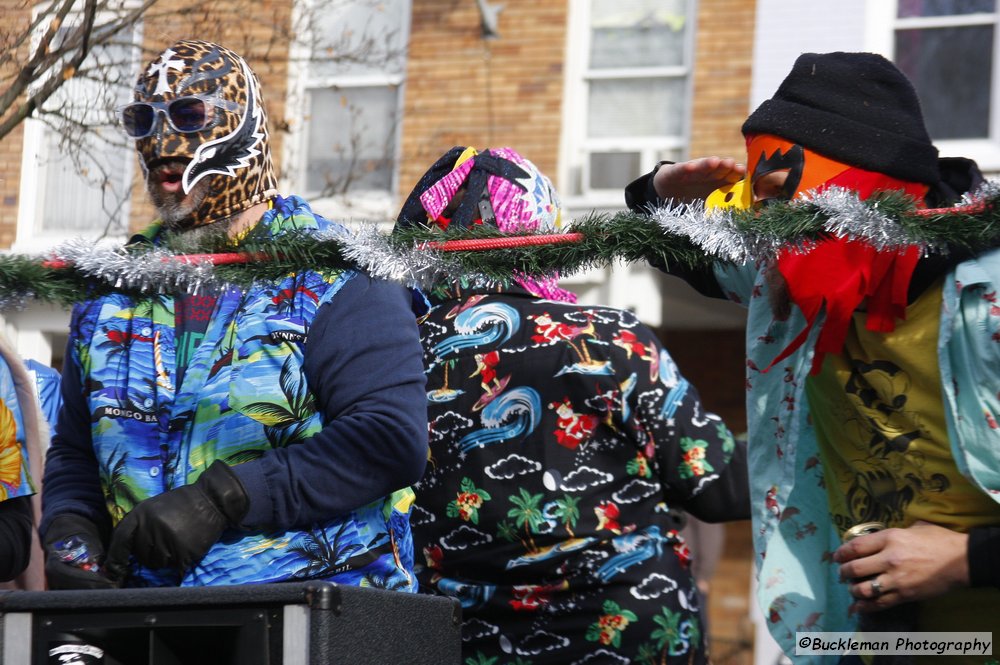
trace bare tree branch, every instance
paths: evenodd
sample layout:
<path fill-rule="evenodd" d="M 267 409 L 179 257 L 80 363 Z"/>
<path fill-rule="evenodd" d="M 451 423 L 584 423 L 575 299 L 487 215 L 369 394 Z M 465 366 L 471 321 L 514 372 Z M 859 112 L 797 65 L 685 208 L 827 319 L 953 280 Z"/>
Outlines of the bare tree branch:
<path fill-rule="evenodd" d="M 254 62 L 260 74 L 273 65 L 275 71 L 310 71 L 305 96 L 336 89 L 343 71 L 401 71 L 406 46 L 385 20 L 390 3 L 385 0 L 293 0 L 296 10 L 289 15 L 288 6 L 249 0 L 172 0 L 171 4 L 150 0 L 23 0 L 13 12 L 24 18 L 16 25 L 13 19 L 0 24 L 0 141 L 29 117 L 42 123 L 46 145 L 29 147 L 39 155 L 40 165 L 56 168 L 50 175 L 73 170 L 100 198 L 111 229 L 116 224 L 123 228 L 122 210 L 127 203 L 130 183 L 125 182 L 125 160 L 131 145 L 113 126 L 112 108 L 127 95 L 135 76 L 138 55 L 143 62 L 159 53 L 164 45 L 155 40 L 156 30 L 172 39 L 191 36 L 231 45 Z M 354 129 L 336 139 L 337 145 L 324 145 L 312 168 L 330 157 L 337 167 L 314 171 L 323 195 L 342 195 L 371 181 L 370 173 L 384 168 L 394 156 L 395 117 L 389 134 L 374 136 L 388 124 L 367 126 L 361 121 L 368 110 L 362 105 L 347 112 Z M 277 131 L 288 131 L 286 117 L 272 117 Z M 274 26 L 265 39 L 260 39 L 260 22 Z M 349 23 L 335 18 L 350 15 Z M 290 105 L 291 113 L 298 114 L 298 107 Z M 260 15 L 269 6 L 271 15 Z"/>

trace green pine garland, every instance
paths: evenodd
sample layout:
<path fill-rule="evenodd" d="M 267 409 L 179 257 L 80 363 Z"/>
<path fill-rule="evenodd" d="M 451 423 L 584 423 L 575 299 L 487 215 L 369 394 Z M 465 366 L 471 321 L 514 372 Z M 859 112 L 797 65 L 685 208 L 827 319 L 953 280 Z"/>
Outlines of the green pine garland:
<path fill-rule="evenodd" d="M 377 236 L 382 249 L 403 257 L 421 247 L 435 273 L 452 277 L 475 274 L 491 282 L 506 283 L 515 272 L 535 276 L 557 272 L 566 275 L 619 263 L 643 262 L 668 267 L 695 268 L 731 258 L 738 246 L 754 247 L 756 253 L 743 259 L 762 259 L 784 245 L 805 246 L 823 236 L 836 213 L 819 202 L 796 201 L 757 209 L 706 216 L 700 207 L 656 209 L 651 215 L 625 211 L 610 215 L 593 213 L 571 225 L 565 232 L 581 234 L 579 242 L 474 251 L 442 252 L 426 246 L 451 240 L 498 238 L 504 236 L 494 228 L 453 229 L 446 232 L 418 228 L 398 229 L 390 236 Z M 11 308 L 31 299 L 66 305 L 113 291 L 121 291 L 135 295 L 198 289 L 180 267 L 163 278 L 143 279 L 144 265 L 162 268 L 164 251 L 134 246 L 113 254 L 113 261 L 131 262 L 131 269 L 74 265 L 63 267 L 47 267 L 40 258 L 14 254 L 0 256 L 0 308 Z M 255 257 L 247 263 L 217 266 L 208 271 L 215 286 L 226 284 L 245 287 L 258 280 L 273 280 L 306 267 L 316 269 L 364 268 L 376 276 L 388 276 L 373 250 L 369 250 L 360 236 L 317 238 L 311 235 L 291 233 L 276 239 L 260 239 L 252 235 L 234 247 L 223 238 L 203 236 L 196 241 L 176 239 L 166 244 L 173 255 L 195 254 L 242 253 Z M 860 234 L 874 240 L 887 228 L 905 243 L 922 246 L 927 252 L 943 252 L 955 247 L 974 252 L 1000 246 L 1000 184 L 982 193 L 977 204 L 916 215 L 912 201 L 896 192 L 875 196 L 862 203 L 875 217 L 871 230 Z M 697 229 L 682 234 L 668 231 L 674 217 L 685 217 Z M 412 274 L 392 278 L 419 282 Z M 431 278 L 425 265 L 421 278 Z"/>

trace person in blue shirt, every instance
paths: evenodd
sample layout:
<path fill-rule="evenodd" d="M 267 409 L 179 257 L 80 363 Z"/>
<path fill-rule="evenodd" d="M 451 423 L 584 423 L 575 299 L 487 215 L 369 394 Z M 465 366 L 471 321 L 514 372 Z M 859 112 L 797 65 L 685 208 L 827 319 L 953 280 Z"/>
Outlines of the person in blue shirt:
<path fill-rule="evenodd" d="M 319 270 L 304 266 L 293 274 L 214 292 L 137 296 L 117 292 L 78 304 L 73 313 L 62 381 L 63 405 L 45 467 L 42 530 L 49 584 L 56 588 L 104 588 L 114 586 L 197 586 L 319 579 L 415 592 L 408 514 L 413 495 L 408 486 L 418 480 L 426 462 L 427 437 L 420 344 L 408 290 L 352 270 Z M 217 234 L 237 244 L 246 237 L 262 243 L 286 234 L 342 233 L 345 229 L 315 213 L 301 197 L 278 195 L 268 140 L 267 118 L 258 80 L 243 57 L 218 44 L 186 39 L 161 52 L 139 76 L 132 101 L 119 109 L 119 121 L 134 143 L 159 220 L 132 240 L 135 246 L 162 244 L 169 237 Z"/>

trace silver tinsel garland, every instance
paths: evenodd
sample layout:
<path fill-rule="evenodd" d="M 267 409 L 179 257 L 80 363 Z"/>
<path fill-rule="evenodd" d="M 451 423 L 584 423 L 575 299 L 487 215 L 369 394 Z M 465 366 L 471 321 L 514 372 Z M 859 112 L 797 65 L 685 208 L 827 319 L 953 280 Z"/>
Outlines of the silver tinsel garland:
<path fill-rule="evenodd" d="M 389 236 L 378 232 L 373 224 L 354 231 L 351 235 L 341 238 L 341 253 L 349 261 L 374 277 L 395 281 L 411 287 L 427 288 L 439 279 L 454 280 L 462 278 L 478 286 L 489 287 L 496 285 L 496 281 L 485 276 L 471 274 L 456 254 L 438 250 L 426 244 L 400 248 L 389 242 Z"/>
<path fill-rule="evenodd" d="M 121 289 L 159 294 L 172 293 L 194 294 L 231 288 L 236 285 L 218 278 L 212 261 L 206 257 L 195 260 L 158 248 L 140 253 L 125 252 L 123 248 L 97 244 L 83 239 L 74 239 L 61 244 L 44 259 L 71 265 L 87 278 Z M 454 255 L 424 246 L 417 246 L 401 249 L 390 243 L 388 235 L 379 232 L 374 225 L 362 225 L 348 233 L 333 231 L 317 233 L 314 237 L 318 242 L 336 243 L 345 259 L 374 277 L 395 281 L 409 286 L 426 287 L 442 276 L 454 278 L 461 276 L 470 277 L 459 259 Z M 0 299 L 0 309 L 19 308 L 34 295 L 26 293 L 14 298 Z M 493 285 L 494 281 L 484 277 L 477 280 L 485 285 Z"/>
<path fill-rule="evenodd" d="M 688 238 L 697 246 L 704 250 L 706 254 L 717 257 L 721 260 L 743 263 L 754 257 L 769 255 L 777 245 L 777 239 L 766 238 L 760 234 L 746 234 L 738 229 L 732 211 L 727 209 L 706 210 L 704 204 L 700 201 L 688 204 L 679 204 L 668 201 L 665 205 L 651 209 L 650 214 L 652 219 L 670 233 Z"/>
<path fill-rule="evenodd" d="M 218 278 L 212 261 L 207 258 L 193 260 L 159 248 L 137 253 L 82 239 L 61 243 L 46 259 L 60 261 L 71 265 L 87 278 L 116 288 L 151 293 L 197 293 L 207 290 L 218 290 L 235 286 Z M 372 224 L 355 226 L 351 231 L 331 231 L 314 236 L 317 242 L 335 243 L 344 259 L 375 277 L 396 281 L 410 286 L 425 287 L 437 279 L 461 277 L 487 285 L 495 284 L 495 280 L 481 275 L 472 275 L 458 253 L 441 251 L 426 243 L 402 248 Z M 731 209 L 706 210 L 702 203 L 668 204 L 650 211 L 650 218 L 670 234 L 685 236 L 708 255 L 720 260 L 741 263 L 771 258 L 790 245 L 807 250 L 812 241 L 805 237 L 798 239 L 746 230 L 745 217 L 742 229 Z M 821 230 L 834 235 L 864 240 L 881 249 L 917 244 L 927 251 L 938 249 L 933 242 L 913 238 L 900 223 L 884 214 L 877 205 L 866 204 L 849 190 L 834 188 L 822 193 L 785 204 L 794 207 L 813 206 L 815 214 L 825 218 Z M 976 191 L 965 196 L 958 206 L 968 206 L 1000 196 L 1000 182 L 988 181 Z M 15 306 L 33 297 L 32 293 L 0 294 L 0 308 Z"/>
<path fill-rule="evenodd" d="M 651 211 L 652 218 L 668 232 L 687 237 L 707 254 L 723 260 L 738 263 L 763 260 L 774 257 L 779 251 L 793 245 L 806 252 L 814 242 L 806 238 L 794 239 L 761 233 L 749 233 L 739 229 L 735 219 L 739 213 L 731 209 L 706 210 L 701 202 L 685 205 L 668 203 Z M 914 245 L 922 247 L 925 253 L 938 247 L 933 243 L 912 237 L 898 221 L 883 214 L 877 205 L 864 202 L 851 190 L 835 187 L 820 193 L 813 193 L 785 204 L 794 208 L 813 207 L 826 218 L 821 229 L 831 235 L 867 241 L 880 250 Z M 1000 195 L 1000 181 L 987 181 L 975 191 L 965 195 L 956 207 L 971 206 Z"/>
<path fill-rule="evenodd" d="M 214 267 L 208 259 L 194 261 L 178 260 L 175 254 L 158 248 L 139 254 L 131 254 L 118 247 L 111 247 L 80 239 L 76 239 L 60 244 L 53 253 L 53 258 L 69 263 L 86 276 L 113 286 L 151 293 L 186 292 L 194 294 L 207 289 L 217 289 L 226 285 L 219 282 L 213 274 Z"/>

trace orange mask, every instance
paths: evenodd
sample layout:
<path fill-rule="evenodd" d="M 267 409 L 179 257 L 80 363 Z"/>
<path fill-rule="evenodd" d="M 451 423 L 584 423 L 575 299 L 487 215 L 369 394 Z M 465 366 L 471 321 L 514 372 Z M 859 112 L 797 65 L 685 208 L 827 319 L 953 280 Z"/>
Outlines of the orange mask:
<path fill-rule="evenodd" d="M 783 249 L 776 259 L 777 268 L 786 281 L 790 299 L 799 307 L 808 325 L 772 362 L 768 369 L 792 353 L 803 344 L 821 312 L 825 311 L 826 317 L 815 348 L 812 373 L 820 371 L 825 353 L 839 353 L 842 349 L 852 315 L 863 302 L 867 306 L 866 328 L 886 332 L 894 330 L 895 320 L 905 318 L 908 286 L 921 252 L 915 247 L 880 251 L 866 241 L 827 236 L 806 252 Z M 881 173 L 865 170 L 831 159 L 774 135 L 752 135 L 747 137 L 747 179 L 713 193 L 706 202 L 707 207 L 747 208 L 780 199 L 791 200 L 809 191 L 820 192 L 831 187 L 840 187 L 856 193 L 862 200 L 879 191 L 903 191 L 922 203 L 929 189 L 926 184 L 904 181 Z M 763 186 L 762 179 L 777 171 L 787 171 L 788 175 L 779 188 Z"/>
<path fill-rule="evenodd" d="M 749 135 L 747 139 L 747 178 L 713 192 L 706 201 L 707 208 L 728 207 L 744 209 L 776 199 L 790 200 L 812 190 L 820 192 L 832 186 L 841 187 L 856 192 L 861 199 L 866 199 L 876 191 L 901 190 L 920 200 L 926 195 L 928 188 L 925 184 L 904 181 L 878 172 L 868 171 L 826 157 L 785 139 L 771 135 Z M 780 196 L 771 196 L 761 191 L 761 179 L 777 171 L 788 171 L 788 176 Z"/>

